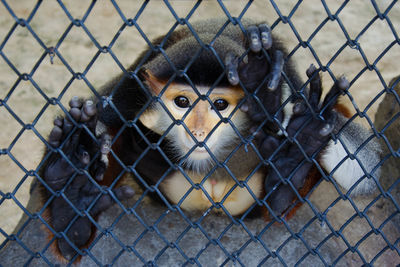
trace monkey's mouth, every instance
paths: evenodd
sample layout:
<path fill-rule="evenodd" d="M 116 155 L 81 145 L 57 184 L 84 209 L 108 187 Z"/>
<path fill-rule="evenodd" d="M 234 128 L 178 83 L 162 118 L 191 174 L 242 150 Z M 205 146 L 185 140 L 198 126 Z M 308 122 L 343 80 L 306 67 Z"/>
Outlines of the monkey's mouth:
<path fill-rule="evenodd" d="M 196 147 L 193 149 L 194 146 L 191 147 L 187 146 L 186 147 L 188 153 L 190 150 L 191 154 L 208 154 L 208 152 L 205 147 Z"/>
<path fill-rule="evenodd" d="M 208 154 L 208 152 L 205 146 L 200 146 L 193 143 L 194 144 L 186 144 L 184 145 L 186 149 L 187 152 L 191 151 L 191 153 L 202 154 Z M 210 151 L 212 147 L 212 144 L 207 143 L 207 146 Z"/>
<path fill-rule="evenodd" d="M 210 139 L 210 138 L 205 142 L 201 140 L 195 141 L 184 136 L 184 137 L 180 139 L 180 144 L 182 156 L 188 156 L 188 160 L 193 161 L 197 161 L 208 160 L 211 158 L 211 154 L 214 154 L 216 151 L 215 147 L 216 143 L 215 140 Z"/>
<path fill-rule="evenodd" d="M 195 145 L 191 146 L 189 145 L 185 145 L 185 153 L 188 154 L 189 154 L 189 158 L 191 158 L 191 160 L 204 160 L 210 158 L 210 154 L 205 147 L 198 147 L 200 146 L 195 147 Z"/>
<path fill-rule="evenodd" d="M 207 151 L 205 147 L 196 147 L 194 150 L 194 152 L 199 153 L 207 153 Z"/>

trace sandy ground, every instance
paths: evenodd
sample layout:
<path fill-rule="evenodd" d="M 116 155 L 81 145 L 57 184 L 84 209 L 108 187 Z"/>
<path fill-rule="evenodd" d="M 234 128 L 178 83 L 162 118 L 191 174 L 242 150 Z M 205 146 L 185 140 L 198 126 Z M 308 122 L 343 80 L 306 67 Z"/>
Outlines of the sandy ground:
<path fill-rule="evenodd" d="M 7 149 L 9 155 L 0 155 L 0 242 L 4 240 L 3 232 L 10 234 L 21 216 L 29 197 L 29 186 L 33 178 L 28 172 L 37 168 L 43 152 L 43 144 L 39 137 L 46 138 L 55 115 L 62 112 L 59 107 L 46 106 L 46 100 L 30 82 L 19 81 L 16 73 L 0 56 L 0 99 L 7 103 L 0 107 L 0 149 Z M 317 53 L 319 62 L 325 67 L 329 62 L 329 68 L 334 75 L 345 74 L 351 82 L 366 66 L 366 59 L 371 65 L 395 39 L 387 21 L 377 19 L 357 41 L 363 53 L 348 46 L 331 62 L 337 51 L 346 43 L 346 35 L 354 41 L 365 27 L 377 14 L 370 1 L 350 1 L 338 15 L 347 31 L 345 35 L 337 21 L 328 21 L 310 42 L 312 49 L 307 47 L 296 49 L 294 56 L 302 76 L 310 63 L 319 64 L 311 51 Z M 357 109 L 364 111 L 372 119 L 381 98 L 376 96 L 385 89 L 381 81 L 387 84 L 395 76 L 399 74 L 400 60 L 400 46 L 396 43 L 376 64 L 376 70 L 367 70 L 351 85 L 350 94 L 345 100 L 353 99 L 353 104 L 349 104 L 353 112 Z M 32 76 L 35 83 L 49 97 L 61 97 L 61 102 L 65 105 L 73 95 L 88 96 L 92 93 L 83 80 L 75 80 L 67 87 L 72 75 L 59 58 L 54 57 L 54 64 L 47 55 Z M 18 26 L 2 49 L 0 50 L 20 73 L 30 73 L 45 51 L 32 36 L 26 27 Z M 44 1 L 29 24 L 46 47 L 56 46 L 71 22 L 58 3 L 54 1 Z M 84 72 L 98 50 L 81 27 L 73 27 L 59 47 L 59 52 L 75 72 Z M 123 23 L 119 15 L 111 3 L 107 1 L 98 1 L 84 24 L 101 46 L 108 45 Z M 176 21 L 162 1 L 151 1 L 138 19 L 138 25 L 150 40 L 167 31 Z M 309 0 L 302 3 L 292 17 L 291 21 L 303 41 L 308 40 L 315 30 L 328 16 L 320 0 Z M 133 61 L 139 52 L 148 46 L 135 28 L 131 27 L 124 30 L 112 48 L 122 65 L 127 68 Z M 120 72 L 120 68 L 109 54 L 101 54 L 87 72 L 86 77 L 94 89 L 99 89 L 106 81 Z M 253 3 L 244 16 L 258 20 L 266 20 L 271 26 L 279 17 L 269 1 L 259 1 Z M 223 10 L 213 1 L 204 1 L 189 20 L 192 21 L 207 18 L 224 16 Z M 290 51 L 294 49 L 299 42 L 288 24 L 280 23 L 273 29 L 287 44 Z M 3 5 L 0 5 L 0 45 L 16 22 Z M 36 1 L 9 1 L 9 5 L 17 17 L 28 19 Z M 66 5 L 72 17 L 82 18 L 91 1 L 81 1 L 78 5 L 69 0 Z M 136 1 L 117 1 L 127 18 L 135 17 L 140 5 Z M 178 16 L 185 17 L 194 5 L 193 1 L 170 1 Z M 400 3 L 397 3 L 388 14 L 394 29 L 400 34 Z M 224 1 L 225 6 L 233 16 L 239 16 L 246 2 L 242 1 Z M 275 1 L 283 16 L 288 16 L 296 1 Z M 343 1 L 328 1 L 330 12 L 335 13 Z M 329 88 L 333 83 L 327 71 L 323 75 L 325 88 Z M 391 1 L 383 0 L 377 4 L 383 13 Z M 23 128 L 24 124 L 34 124 L 35 131 Z M 13 199 L 5 199 L 2 195 L 13 192 Z M 367 126 L 367 120 L 361 119 Z"/>

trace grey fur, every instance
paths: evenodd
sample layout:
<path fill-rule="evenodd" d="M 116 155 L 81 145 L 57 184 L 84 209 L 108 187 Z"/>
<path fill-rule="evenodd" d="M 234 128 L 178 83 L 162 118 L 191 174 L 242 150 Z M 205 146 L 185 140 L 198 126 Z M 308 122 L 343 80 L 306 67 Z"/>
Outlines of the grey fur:
<path fill-rule="evenodd" d="M 339 114 L 334 133 L 338 135 L 338 139 L 336 142 L 332 141 L 328 144 L 322 157 L 321 162 L 327 172 L 331 173 L 337 182 L 348 191 L 359 179 L 363 179 L 357 186 L 352 189 L 352 194 L 366 194 L 376 189 L 376 183 L 374 179 L 379 180 L 380 174 L 380 169 L 375 167 L 380 163 L 382 149 L 376 136 L 373 136 L 373 132 L 367 129 L 361 125 L 355 122 L 351 122 L 345 125 L 347 119 L 343 116 Z M 346 150 L 355 157 L 353 160 L 349 158 Z M 370 178 L 366 177 L 369 173 L 373 176 Z M 347 159 L 342 162 L 345 157 Z"/>

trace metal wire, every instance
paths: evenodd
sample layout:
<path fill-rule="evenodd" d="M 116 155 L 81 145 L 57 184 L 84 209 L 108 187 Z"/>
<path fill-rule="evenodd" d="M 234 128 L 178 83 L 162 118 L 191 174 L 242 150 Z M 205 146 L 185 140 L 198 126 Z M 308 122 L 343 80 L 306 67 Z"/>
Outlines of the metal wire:
<path fill-rule="evenodd" d="M 301 265 L 306 258 L 311 255 L 319 259 L 319 263 L 326 266 L 337 263 L 350 251 L 357 254 L 366 266 L 373 265 L 386 250 L 396 251 L 399 256 L 399 239 L 393 244 L 382 230 L 389 221 L 400 212 L 400 206 L 392 192 L 400 182 L 399 178 L 386 192 L 380 185 L 374 174 L 374 169 L 370 172 L 364 169 L 365 175 L 364 179 L 374 179 L 381 193 L 363 210 L 359 210 L 349 194 L 343 195 L 338 189 L 339 197 L 330 204 L 325 211 L 319 212 L 308 198 L 311 193 L 302 198 L 297 192 L 298 202 L 292 204 L 292 208 L 301 202 L 310 207 L 315 216 L 300 228 L 295 230 L 284 218 L 273 215 L 273 220 L 281 223 L 289 234 L 276 250 L 271 250 L 261 237 L 271 229 L 273 222 L 268 222 L 257 234 L 248 229 L 244 220 L 251 210 L 258 206 L 263 206 L 273 213 L 267 201 L 268 195 L 259 200 L 247 184 L 248 180 L 240 181 L 236 178 L 227 165 L 228 159 L 220 163 L 204 142 L 196 145 L 203 145 L 210 154 L 217 167 L 224 168 L 236 183 L 220 203 L 215 203 L 204 187 L 204 183 L 214 172 L 215 168 L 210 171 L 200 183 L 193 182 L 184 170 L 182 162 L 188 157 L 193 149 L 177 164 L 172 163 L 159 146 L 173 126 L 181 124 L 192 138 L 197 140 L 183 122 L 185 117 L 178 121 L 170 115 L 173 123 L 157 143 L 152 143 L 140 129 L 137 124 L 138 119 L 149 105 L 156 101 L 169 113 L 167 108 L 159 97 L 152 97 L 132 121 L 128 121 L 119 113 L 120 119 L 125 124 L 116 135 L 116 140 L 125 129 L 131 127 L 139 133 L 148 147 L 132 166 L 126 166 L 115 153 L 111 152 L 123 169 L 110 187 L 105 188 L 98 186 L 100 193 L 85 210 L 81 210 L 72 203 L 66 194 L 66 189 L 72 182 L 77 174 L 82 173 L 63 152 L 63 144 L 57 149 L 52 148 L 36 129 L 37 123 L 49 106 L 59 106 L 69 116 L 67 108 L 62 105 L 61 100 L 69 89 L 74 80 L 83 80 L 96 97 L 102 98 L 86 76 L 88 72 L 102 53 L 110 54 L 123 73 L 139 81 L 138 70 L 150 56 L 151 52 L 162 53 L 173 67 L 164 50 L 164 45 L 176 27 L 185 24 L 203 49 L 209 49 L 217 56 L 211 45 L 203 43 L 189 21 L 202 2 L 198 0 L 186 17 L 179 17 L 168 0 L 164 1 L 165 7 L 169 10 L 176 21 L 161 43 L 156 46 L 149 40 L 137 22 L 149 2 L 145 0 L 136 15 L 130 19 L 116 1 L 111 0 L 112 4 L 123 22 L 118 31 L 107 46 L 101 46 L 85 23 L 97 2 L 93 1 L 80 20 L 75 18 L 61 0 L 57 1 L 69 20 L 69 25 L 54 47 L 47 47 L 40 37 L 30 25 L 43 1 L 38 1 L 26 19 L 18 17 L 6 0 L 0 0 L 15 22 L 0 44 L 0 56 L 18 77 L 6 96 L 0 100 L 0 108 L 4 109 L 23 127 L 8 147 L 1 148 L 0 157 L 9 157 L 25 174 L 13 192 L 0 192 L 0 206 L 7 200 L 13 200 L 29 218 L 16 234 L 10 235 L 0 228 L 0 235 L 6 238 L 0 246 L 0 251 L 10 242 L 16 242 L 27 252 L 26 265 L 30 265 L 33 259 L 40 258 L 50 266 L 55 266 L 45 255 L 56 238 L 63 237 L 68 240 L 66 232 L 80 216 L 87 216 L 99 232 L 87 248 L 79 249 L 72 242 L 68 241 L 80 254 L 89 257 L 99 266 L 103 265 L 102 261 L 92 254 L 91 250 L 103 236 L 108 236 L 120 245 L 122 251 L 108 263 L 115 266 L 123 253 L 135 254 L 144 265 L 156 266 L 167 249 L 175 249 L 183 258 L 186 265 L 192 264 L 201 265 L 199 259 L 210 246 L 217 246 L 222 250 L 226 258 L 221 265 L 226 265 L 230 261 L 242 266 L 247 265 L 240 257 L 253 242 L 261 244 L 265 254 L 259 265 L 266 263 L 269 259 L 273 259 L 287 267 L 284 251 L 287 244 L 293 241 L 299 241 L 305 246 L 305 252 L 295 265 Z M 400 158 L 400 152 L 391 147 L 385 136 L 375 128 L 367 112 L 383 93 L 388 92 L 395 94 L 400 105 L 400 99 L 384 80 L 377 65 L 392 47 L 400 44 L 399 36 L 388 15 L 398 1 L 392 1 L 385 10 L 381 11 L 375 0 L 370 1 L 377 13 L 353 40 L 339 16 L 349 1 L 344 1 L 335 13 L 331 12 L 325 0 L 320 0 L 327 16 L 316 28 L 307 40 L 303 40 L 291 18 L 303 1 L 297 1 L 288 16 L 284 16 L 275 1 L 270 1 L 279 18 L 271 24 L 272 29 L 281 24 L 288 25 L 299 42 L 290 52 L 288 58 L 292 57 L 300 48 L 307 48 L 315 59 L 319 68 L 331 75 L 332 79 L 336 79 L 329 67 L 347 46 L 356 49 L 364 60 L 365 66 L 350 82 L 351 86 L 367 70 L 376 72 L 385 90 L 374 98 L 364 110 L 360 110 L 351 95 L 347 93 L 356 111 L 351 121 L 356 117 L 366 118 L 375 136 L 385 139 L 393 157 Z M 29 73 L 22 73 L 12 62 L 3 48 L 20 27 L 26 28 L 44 51 L 42 55 Z M 81 28 L 96 48 L 96 53 L 82 72 L 76 72 L 59 51 L 60 46 L 71 31 L 76 27 Z M 126 28 L 135 28 L 149 47 L 149 52 L 135 70 L 127 71 L 113 50 L 116 41 Z M 50 98 L 34 79 L 34 73 L 47 57 L 58 57 L 72 76 L 56 98 Z M 45 99 L 46 103 L 31 124 L 26 124 L 14 111 L 8 101 L 22 81 L 29 81 L 38 93 Z M 32 130 L 50 151 L 35 170 L 27 170 L 13 154 L 12 149 L 19 140 L 23 132 Z M 40 176 L 39 171 L 51 153 L 58 153 L 77 170 L 61 191 L 53 191 Z M 393 34 L 394 40 L 373 62 L 369 61 L 358 41 L 377 19 L 385 21 Z M 324 66 L 311 43 L 314 38 L 327 22 L 336 22 L 347 40 Z M 15 196 L 20 186 L 29 177 L 34 177 L 52 194 L 38 213 L 31 214 L 18 200 Z M 149 185 L 135 168 L 137 164 L 151 149 L 158 150 L 169 164 L 170 168 L 155 185 Z M 64 199 L 77 214 L 64 232 L 56 232 L 45 218 L 45 211 L 53 200 L 60 197 Z M 132 173 L 144 187 L 144 192 L 133 207 L 125 207 L 114 194 L 112 189 L 125 173 Z M 189 183 L 191 187 L 177 205 L 171 205 L 160 190 L 159 185 L 171 171 L 180 171 Z M 34 220 L 39 220 L 56 236 L 40 251 L 32 251 L 20 238 L 20 233 Z M 109 194 L 122 210 L 110 227 L 100 226 L 90 212 L 96 201 L 104 194 Z M 224 206 L 224 202 L 236 187 L 246 188 L 256 201 L 242 217 L 233 217 Z M 202 190 L 212 205 L 200 218 L 194 221 L 185 214 L 180 205 L 192 190 Z M 166 205 L 165 211 L 151 226 L 139 215 L 136 209 L 145 196 L 151 193 L 156 193 Z M 112 230 L 125 215 L 134 215 L 144 230 L 134 243 L 124 244 Z M 325 214 L 341 200 L 348 200 L 357 212 L 338 229 L 332 226 Z M 202 223 L 209 211 L 215 209 L 221 209 L 231 221 L 217 238 L 210 236 Z M 397 210 L 377 227 L 373 224 L 367 213 L 370 207 L 381 198 L 390 199 Z M 187 226 L 176 239 L 171 241 L 159 230 L 158 226 L 171 211 L 187 222 Z M 199 229 L 208 241 L 196 255 L 188 256 L 180 242 L 191 229 Z M 357 218 L 365 218 L 372 229 L 355 244 L 349 243 L 342 231 Z M 137 245 L 149 232 L 155 233 L 162 241 L 164 245 L 150 262 L 143 256 Z M 360 244 L 372 234 L 379 235 L 388 245 L 378 252 L 370 263 L 363 255 L 359 248 Z M 236 251 L 228 251 L 220 240 L 235 226 L 241 226 L 249 236 Z M 333 262 L 326 260 L 320 249 L 333 238 L 339 238 L 345 243 L 348 249 L 337 255 Z M 237 25 L 244 31 L 241 19 L 253 2 L 249 0 L 238 17 L 233 17 L 227 8 L 230 2 L 218 0 L 219 5 L 225 14 L 227 22 L 215 36 L 214 41 L 229 23 Z M 326 225 L 332 232 L 322 240 L 311 243 L 305 236 L 307 230 L 316 222 Z M 245 145 L 257 150 L 253 144 L 239 133 L 231 119 L 221 117 L 221 121 L 215 127 L 212 132 L 222 123 L 229 123 L 241 140 L 240 145 Z M 351 154 L 343 144 L 348 153 L 348 158 L 356 160 L 362 165 L 357 156 L 358 151 L 362 150 L 369 140 L 367 140 Z M 181 75 L 196 89 L 186 72 L 175 69 L 175 76 Z M 325 173 L 313 155 L 302 162 L 313 162 L 321 173 Z M 293 190 L 297 191 L 290 178 L 292 174 L 287 177 L 281 177 L 281 183 L 289 184 Z M 330 175 L 324 174 L 323 178 L 338 187 Z M 200 100 L 208 101 L 213 106 L 212 100 L 207 96 L 203 97 L 197 91 Z M 97 184 L 88 171 L 83 170 L 93 184 Z M 118 112 L 111 99 L 103 99 L 111 106 Z M 277 114 L 273 114 L 270 120 L 278 122 Z M 375 169 L 380 168 L 385 162 L 384 158 Z M 303 148 L 299 145 L 300 152 L 307 155 Z M 84 125 L 85 131 L 95 137 Z M 272 162 L 267 160 L 264 164 L 271 164 L 274 169 Z M 393 121 L 389 121 L 386 128 L 390 126 Z M 75 124 L 75 130 L 82 126 Z M 219 59 L 222 67 L 224 59 Z M 285 73 L 283 78 L 289 82 Z M 337 140 L 341 141 L 339 136 L 334 136 Z M 73 135 L 73 130 L 66 139 Z M 68 263 L 73 263 L 77 256 Z"/>

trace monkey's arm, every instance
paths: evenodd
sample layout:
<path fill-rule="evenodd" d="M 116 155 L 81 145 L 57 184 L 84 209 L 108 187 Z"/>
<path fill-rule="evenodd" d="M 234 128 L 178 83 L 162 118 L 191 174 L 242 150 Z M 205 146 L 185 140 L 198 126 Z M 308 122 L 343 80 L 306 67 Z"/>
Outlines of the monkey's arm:
<path fill-rule="evenodd" d="M 381 145 L 372 131 L 353 121 L 349 121 L 345 116 L 339 114 L 334 132 L 337 137 L 335 141 L 331 140 L 322 154 L 320 162 L 326 171 L 334 178 L 337 183 L 345 189 L 344 194 L 350 189 L 352 194 L 364 194 L 372 192 L 377 188 L 377 182 L 380 176 L 379 162 L 381 161 Z"/>
<path fill-rule="evenodd" d="M 93 218 L 113 204 L 115 200 L 109 195 L 101 192 L 104 188 L 100 185 L 107 167 L 107 155 L 110 151 L 111 137 L 105 133 L 94 141 L 91 135 L 95 135 L 95 129 L 97 122 L 97 110 L 91 100 L 84 103 L 75 97 L 70 102 L 70 109 L 69 114 L 81 127 L 77 128 L 68 118 L 57 118 L 48 139 L 49 144 L 53 147 L 53 151 L 48 150 L 49 156 L 41 169 L 40 174 L 46 184 L 43 188 L 44 198 L 50 201 L 48 212 L 50 219 L 49 223 L 55 232 L 66 236 L 57 240 L 57 250 L 69 261 L 79 254 L 71 245 L 80 248 L 87 243 L 94 231 L 92 223 L 86 212 Z M 133 197 L 134 191 L 129 187 L 123 186 L 112 190 L 113 195 L 121 200 Z M 78 215 L 77 211 L 81 212 L 82 216 Z"/>
<path fill-rule="evenodd" d="M 310 80 L 310 91 L 308 95 L 308 106 L 304 100 L 296 102 L 293 111 L 293 115 L 286 129 L 289 138 L 285 140 L 286 144 L 283 144 L 277 154 L 272 160 L 272 165 L 265 181 L 266 195 L 270 194 L 268 200 L 273 211 L 278 215 L 282 214 L 290 205 L 293 201 L 296 195 L 296 191 L 303 187 L 313 165 L 312 159 L 316 159 L 319 152 L 323 150 L 331 138 L 330 135 L 334 129 L 337 122 L 337 113 L 334 109 L 338 98 L 349 85 L 346 79 L 342 77 L 337 80 L 326 96 L 322 104 L 320 104 L 322 89 L 320 78 L 313 65 L 307 71 Z"/>

